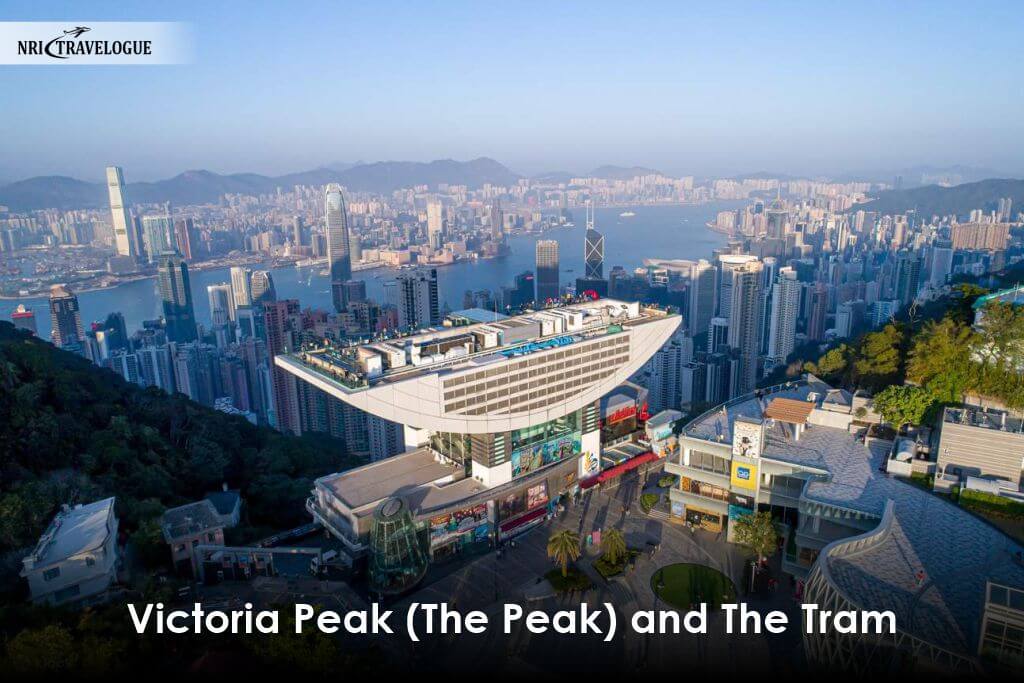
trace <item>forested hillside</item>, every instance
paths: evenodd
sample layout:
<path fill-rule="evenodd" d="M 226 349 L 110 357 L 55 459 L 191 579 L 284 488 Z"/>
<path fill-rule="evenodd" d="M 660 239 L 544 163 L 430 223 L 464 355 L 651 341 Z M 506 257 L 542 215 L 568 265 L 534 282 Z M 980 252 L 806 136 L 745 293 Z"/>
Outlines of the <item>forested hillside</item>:
<path fill-rule="evenodd" d="M 76 355 L 63 352 L 0 321 L 0 553 L 32 545 L 61 504 L 87 502 L 114 495 L 123 531 L 153 536 L 156 519 L 165 508 L 194 500 L 226 483 L 241 490 L 248 507 L 249 522 L 255 526 L 280 529 L 308 521 L 302 505 L 316 477 L 357 463 L 345 455 L 342 443 L 320 435 L 290 437 L 196 404 L 180 394 L 172 396 L 154 388 L 142 389 Z"/>

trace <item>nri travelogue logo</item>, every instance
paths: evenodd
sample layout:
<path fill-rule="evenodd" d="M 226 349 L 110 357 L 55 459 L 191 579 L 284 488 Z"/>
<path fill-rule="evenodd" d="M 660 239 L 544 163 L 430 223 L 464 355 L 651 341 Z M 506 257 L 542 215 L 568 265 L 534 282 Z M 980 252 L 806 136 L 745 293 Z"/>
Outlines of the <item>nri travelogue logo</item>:
<path fill-rule="evenodd" d="M 76 26 L 48 41 L 36 40 L 18 40 L 18 55 L 39 55 L 44 54 L 56 59 L 68 59 L 77 55 L 152 55 L 152 40 L 85 40 L 79 39 L 92 29 L 86 26 Z"/>
<path fill-rule="evenodd" d="M 70 22 L 63 24 L 52 22 L 0 22 L 0 64 L 174 64 L 190 62 L 190 37 L 186 25 L 172 22 Z"/>

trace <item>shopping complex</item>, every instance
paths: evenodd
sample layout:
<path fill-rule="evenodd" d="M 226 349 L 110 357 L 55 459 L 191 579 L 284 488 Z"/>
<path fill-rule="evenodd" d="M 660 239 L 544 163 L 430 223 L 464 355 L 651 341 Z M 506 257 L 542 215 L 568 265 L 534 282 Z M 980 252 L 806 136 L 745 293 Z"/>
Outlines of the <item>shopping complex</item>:
<path fill-rule="evenodd" d="M 785 532 L 782 569 L 802 579 L 802 600 L 825 610 L 893 610 L 899 633 L 889 636 L 817 634 L 804 637 L 810 663 L 851 672 L 892 671 L 911 659 L 918 667 L 970 672 L 979 668 L 981 659 L 1012 664 L 1021 661 L 1024 629 L 1024 565 L 1021 546 L 994 527 L 948 501 L 885 473 L 895 443 L 868 435 L 874 418 L 868 399 L 833 388 L 809 374 L 803 379 L 742 396 L 711 409 L 688 424 L 679 435 L 679 452 L 666 459 L 665 470 L 679 475 L 679 484 L 670 493 L 672 515 L 678 520 L 734 537 L 733 520 L 756 510 L 769 510 Z"/>
<path fill-rule="evenodd" d="M 346 347 L 328 345 L 277 357 L 276 364 L 299 380 L 361 410 L 403 426 L 407 452 L 318 480 L 307 506 L 314 518 L 342 542 L 353 558 L 368 558 L 372 589 L 382 593 L 403 591 L 423 576 L 428 560 L 505 541 L 537 524 L 609 470 L 617 473 L 652 461 L 652 452 L 670 453 L 671 419 L 651 420 L 649 429 L 657 431 L 654 444 L 647 432 L 645 391 L 627 381 L 670 337 L 680 324 L 680 316 L 658 308 L 605 299 L 485 322 L 429 329 L 414 335 Z"/>

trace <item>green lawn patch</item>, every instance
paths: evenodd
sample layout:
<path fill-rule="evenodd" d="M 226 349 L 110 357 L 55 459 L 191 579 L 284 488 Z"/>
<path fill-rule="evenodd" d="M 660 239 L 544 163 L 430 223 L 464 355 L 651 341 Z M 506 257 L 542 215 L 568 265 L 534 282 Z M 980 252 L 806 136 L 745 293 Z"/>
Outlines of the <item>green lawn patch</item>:
<path fill-rule="evenodd" d="M 651 588 L 659 598 L 677 609 L 686 610 L 693 604 L 705 602 L 714 610 L 724 602 L 734 602 L 736 595 L 735 586 L 729 578 L 715 569 L 697 564 L 681 563 L 664 566 L 653 574 L 651 581 Z"/>
<path fill-rule="evenodd" d="M 560 568 L 553 569 L 546 573 L 545 577 L 551 584 L 556 591 L 561 593 L 587 590 L 593 585 L 589 577 L 577 568 L 571 565 L 568 569 L 566 576 L 563 576 Z"/>

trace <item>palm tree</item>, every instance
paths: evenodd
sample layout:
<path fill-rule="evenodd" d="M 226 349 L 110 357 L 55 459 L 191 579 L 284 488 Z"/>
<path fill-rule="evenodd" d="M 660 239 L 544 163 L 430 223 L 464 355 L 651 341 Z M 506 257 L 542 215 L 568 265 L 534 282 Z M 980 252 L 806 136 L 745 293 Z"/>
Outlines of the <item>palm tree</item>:
<path fill-rule="evenodd" d="M 602 536 L 601 548 L 608 563 L 615 566 L 625 555 L 627 550 L 626 542 L 623 534 L 620 530 L 613 528 L 609 528 Z"/>
<path fill-rule="evenodd" d="M 580 554 L 580 539 L 577 533 L 568 529 L 552 533 L 547 544 L 547 555 L 560 565 L 563 578 L 567 576 L 568 564 L 579 558 Z"/>

